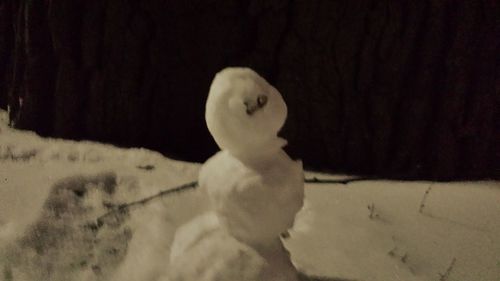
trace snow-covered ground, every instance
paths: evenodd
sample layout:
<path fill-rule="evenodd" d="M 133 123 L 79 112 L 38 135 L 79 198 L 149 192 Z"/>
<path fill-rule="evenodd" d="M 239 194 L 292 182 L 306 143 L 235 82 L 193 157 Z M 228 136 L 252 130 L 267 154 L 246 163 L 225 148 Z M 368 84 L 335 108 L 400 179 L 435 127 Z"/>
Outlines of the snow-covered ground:
<path fill-rule="evenodd" d="M 200 164 L 170 160 L 155 152 L 143 149 L 122 149 L 99 143 L 40 138 L 35 133 L 12 130 L 0 121 L 0 280 L 129 280 L 152 281 L 164 276 L 167 269 L 170 245 L 176 228 L 208 208 L 206 200 L 196 189 L 175 193 L 133 208 L 128 212 L 118 212 L 97 223 L 96 219 L 121 203 L 131 202 L 197 179 Z M 360 181 L 346 185 L 324 184 L 306 184 L 306 205 L 299 215 L 295 228 L 285 242 L 297 267 L 308 276 L 323 276 L 317 280 L 400 281 L 500 281 L 500 183 L 495 181 L 448 183 L 378 181 Z M 305 177 L 335 178 L 339 176 L 307 172 Z"/>

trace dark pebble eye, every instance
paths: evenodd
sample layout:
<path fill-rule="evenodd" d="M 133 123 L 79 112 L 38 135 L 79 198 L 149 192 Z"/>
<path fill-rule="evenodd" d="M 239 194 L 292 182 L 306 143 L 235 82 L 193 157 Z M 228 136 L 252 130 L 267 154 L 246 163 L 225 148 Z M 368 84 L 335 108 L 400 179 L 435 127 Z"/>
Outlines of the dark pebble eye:
<path fill-rule="evenodd" d="M 261 107 L 265 106 L 267 102 L 268 99 L 266 95 L 259 95 L 257 101 L 258 106 Z"/>

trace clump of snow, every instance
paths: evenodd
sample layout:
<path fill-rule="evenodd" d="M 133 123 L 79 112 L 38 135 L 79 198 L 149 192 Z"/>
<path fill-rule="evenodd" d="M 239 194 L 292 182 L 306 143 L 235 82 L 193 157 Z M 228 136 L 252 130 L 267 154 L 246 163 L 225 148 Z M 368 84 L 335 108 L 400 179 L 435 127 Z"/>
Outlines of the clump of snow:
<path fill-rule="evenodd" d="M 211 280 L 228 281 L 237 280 L 246 281 L 263 280 L 263 272 L 267 271 L 269 266 L 256 250 L 237 240 L 221 227 L 217 215 L 212 212 L 207 212 L 179 228 L 176 232 L 171 254 L 169 269 L 164 280 Z"/>

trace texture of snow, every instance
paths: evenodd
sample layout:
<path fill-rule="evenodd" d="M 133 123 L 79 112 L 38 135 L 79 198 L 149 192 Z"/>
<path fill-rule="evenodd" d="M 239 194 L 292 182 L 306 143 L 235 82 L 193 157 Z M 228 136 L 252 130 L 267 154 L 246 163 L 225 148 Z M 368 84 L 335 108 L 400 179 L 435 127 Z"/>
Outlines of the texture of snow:
<path fill-rule="evenodd" d="M 297 232 L 293 233 L 288 245 L 292 253 L 300 253 L 295 260 L 297 264 L 302 265 L 305 271 L 318 275 L 343 277 L 355 280 L 422 280 L 441 280 L 440 274 L 444 274 L 454 259 L 456 260 L 447 279 L 455 281 L 470 280 L 500 281 L 500 182 L 469 182 L 447 183 L 376 181 L 353 182 L 346 186 L 316 185 L 306 187 L 307 206 L 304 211 L 306 226 L 297 225 Z M 425 207 L 419 212 L 422 199 L 430 185 L 431 189 L 425 201 Z"/>
<path fill-rule="evenodd" d="M 247 166 L 226 151 L 221 151 L 211 158 L 204 164 L 200 172 L 200 187 L 206 189 L 223 226 L 237 239 L 246 243 L 258 245 L 267 241 L 272 241 L 293 226 L 296 213 L 300 210 L 303 204 L 304 189 L 303 184 L 303 172 L 301 163 L 292 161 L 283 151 L 272 155 L 272 161 L 267 161 L 264 166 Z"/>
<path fill-rule="evenodd" d="M 256 250 L 237 240 L 221 227 L 217 216 L 212 211 L 201 215 L 184 225 L 180 227 L 176 233 L 172 249 L 169 270 L 166 276 L 165 280 L 175 281 L 180 280 L 211 280 L 226 281 L 239 280 L 244 281 L 263 280 L 263 273 L 270 268 Z"/>
<path fill-rule="evenodd" d="M 469 281 L 500 281 L 500 183 L 495 181 L 448 183 L 378 181 L 364 181 L 344 185 L 324 184 L 307 184 L 305 191 L 305 207 L 300 213 L 290 237 L 284 241 L 295 265 L 305 273 L 316 276 L 329 276 L 317 280 L 397 281 Z M 69 177 L 83 183 L 96 192 L 89 192 L 80 203 L 91 209 L 77 217 L 83 222 L 104 211 L 102 203 L 107 196 L 91 181 L 100 175 L 116 174 L 116 192 L 111 197 L 112 202 L 130 202 L 197 179 L 200 165 L 170 160 L 155 152 L 142 149 L 120 149 L 112 146 L 89 142 L 78 142 L 41 138 L 32 133 L 12 130 L 0 123 L 0 280 L 22 280 L 29 281 L 34 272 L 14 276 L 5 266 L 16 262 L 5 257 L 6 250 L 30 235 L 29 230 L 43 219 L 44 207 L 56 183 Z M 170 248 L 176 228 L 207 210 L 206 198 L 195 190 L 167 196 L 153 201 L 145 206 L 132 208 L 129 214 L 124 214 L 122 223 L 114 230 L 110 223 L 103 226 L 97 235 L 105 241 L 94 244 L 92 252 L 97 253 L 105 267 L 101 273 L 84 264 L 57 277 L 63 280 L 157 280 L 166 281 Z M 53 251 L 39 264 L 20 261 L 15 265 L 17 272 L 27 269 L 35 270 L 38 265 L 56 263 L 69 265 L 88 252 L 83 241 L 61 236 L 57 253 Z M 38 261 L 33 256 L 44 257 L 38 253 L 20 251 L 18 257 Z M 129 236 L 110 241 L 105 239 L 124 232 L 126 228 L 130 231 Z M 306 173 L 306 177 L 335 177 L 324 174 Z M 113 246 L 119 252 L 108 256 L 107 246 Z M 430 185 L 424 208 L 419 212 L 422 200 Z M 129 242 L 116 245 L 113 241 Z M 68 227 L 79 227 L 75 222 Z"/>

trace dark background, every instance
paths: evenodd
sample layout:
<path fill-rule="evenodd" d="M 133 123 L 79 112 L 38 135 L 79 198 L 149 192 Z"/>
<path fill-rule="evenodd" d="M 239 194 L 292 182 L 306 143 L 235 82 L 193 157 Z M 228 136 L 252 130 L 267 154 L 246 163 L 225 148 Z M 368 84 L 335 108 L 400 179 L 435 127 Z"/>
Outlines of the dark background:
<path fill-rule="evenodd" d="M 303 159 L 307 168 L 393 178 L 446 180 L 500 178 L 500 146 L 499 1 L 485 1 L 303 0 L 273 1 L 151 0 L 0 0 L 0 107 L 9 107 L 14 127 L 33 130 L 44 136 L 97 140 L 125 146 L 142 146 L 158 150 L 168 156 L 193 161 L 203 161 L 217 150 L 204 124 L 204 105 L 210 83 L 215 73 L 226 66 L 251 66 L 279 89 L 289 106 L 289 117 L 282 134 L 289 142 L 288 150 L 292 155 Z"/>

